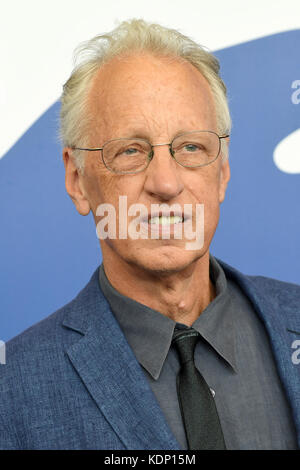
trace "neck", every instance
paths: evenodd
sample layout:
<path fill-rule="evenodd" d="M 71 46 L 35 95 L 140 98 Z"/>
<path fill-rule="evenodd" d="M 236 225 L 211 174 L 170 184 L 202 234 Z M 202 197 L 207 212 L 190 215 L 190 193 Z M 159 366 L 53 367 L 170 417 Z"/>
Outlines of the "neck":
<path fill-rule="evenodd" d="M 142 267 L 130 264 L 117 255 L 102 250 L 103 254 L 103 263 L 106 275 L 111 284 L 117 291 L 126 296 L 155 310 L 177 322 L 191 326 L 216 295 L 214 284 L 211 282 L 209 274 L 209 251 L 190 265 L 179 271 L 161 274 L 143 269 Z"/>

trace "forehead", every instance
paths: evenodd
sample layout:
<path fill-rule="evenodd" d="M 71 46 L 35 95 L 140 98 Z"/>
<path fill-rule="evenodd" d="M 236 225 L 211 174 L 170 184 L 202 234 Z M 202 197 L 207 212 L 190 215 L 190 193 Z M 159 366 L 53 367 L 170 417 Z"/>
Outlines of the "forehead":
<path fill-rule="evenodd" d="M 104 139 L 128 136 L 139 131 L 146 136 L 171 134 L 179 131 L 201 129 L 216 130 L 216 118 L 213 97 L 208 82 L 198 70 L 190 63 L 165 57 L 156 57 L 150 54 L 142 54 L 115 59 L 102 67 L 95 75 L 90 89 L 88 105 L 93 124 L 92 134 L 98 139 L 100 134 Z"/>

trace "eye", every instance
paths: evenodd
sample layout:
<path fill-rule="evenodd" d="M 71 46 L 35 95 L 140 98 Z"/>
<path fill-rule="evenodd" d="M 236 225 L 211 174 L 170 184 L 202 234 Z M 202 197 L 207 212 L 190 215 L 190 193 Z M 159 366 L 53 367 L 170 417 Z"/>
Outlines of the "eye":
<path fill-rule="evenodd" d="M 189 143 L 184 146 L 184 150 L 187 150 L 189 152 L 194 152 L 200 149 L 198 145 L 196 144 Z"/>
<path fill-rule="evenodd" d="M 115 157 L 125 157 L 138 155 L 141 151 L 139 148 L 131 146 L 132 147 L 125 147 L 118 149 L 115 155 Z"/>
<path fill-rule="evenodd" d="M 138 150 L 138 149 L 131 147 L 129 148 L 127 148 L 123 153 L 127 155 L 131 155 L 139 151 Z"/>

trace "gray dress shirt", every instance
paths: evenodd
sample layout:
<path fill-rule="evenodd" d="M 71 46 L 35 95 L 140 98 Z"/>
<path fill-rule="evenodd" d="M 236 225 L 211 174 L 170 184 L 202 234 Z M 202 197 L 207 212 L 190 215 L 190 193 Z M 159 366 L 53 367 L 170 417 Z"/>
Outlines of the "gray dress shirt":
<path fill-rule="evenodd" d="M 224 271 L 214 257 L 210 254 L 210 277 L 216 288 L 216 296 L 191 326 L 201 334 L 195 350 L 195 364 L 213 391 L 227 449 L 297 449 L 296 431 L 289 404 L 277 372 L 268 336 L 262 323 L 249 300 L 231 279 L 227 280 Z M 157 311 L 119 293 L 109 282 L 102 264 L 99 271 L 100 286 L 125 336 L 144 372 L 169 426 L 182 449 L 187 449 L 187 443 L 178 401 L 176 385 L 176 377 L 180 367 L 178 354 L 171 342 L 176 322 Z"/>

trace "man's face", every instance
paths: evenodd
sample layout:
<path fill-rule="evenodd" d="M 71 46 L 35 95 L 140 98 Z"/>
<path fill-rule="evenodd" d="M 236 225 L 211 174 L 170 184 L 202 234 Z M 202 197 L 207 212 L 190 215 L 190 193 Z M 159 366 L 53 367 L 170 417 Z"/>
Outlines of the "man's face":
<path fill-rule="evenodd" d="M 196 204 L 204 204 L 204 244 L 201 249 L 187 250 L 184 235 L 182 240 L 171 238 L 145 239 L 107 239 L 101 241 L 103 257 L 118 262 L 125 262 L 148 271 L 159 272 L 174 272 L 182 270 L 207 253 L 219 219 L 219 205 L 223 200 L 230 175 L 228 162 L 222 163 L 221 156 L 211 164 L 200 168 L 185 168 L 176 163 L 170 154 L 168 146 L 154 147 L 154 157 L 146 170 L 138 174 L 120 175 L 112 173 L 104 166 L 99 152 L 87 152 L 86 157 L 84 175 L 78 176 L 84 197 L 75 202 L 78 211 L 85 215 L 90 207 L 97 224 L 100 219 L 95 213 L 99 204 L 108 203 L 115 207 L 117 216 L 116 225 L 118 235 L 119 219 L 119 196 L 127 196 L 127 207 L 138 203 L 143 204 L 151 214 L 151 205 L 165 203 L 170 206 L 176 203 L 184 210 L 184 204 L 192 204 L 194 219 L 193 226 L 195 230 L 195 212 Z M 184 132 L 199 130 L 210 130 L 218 133 L 213 99 L 208 83 L 197 69 L 190 64 L 144 54 L 120 60 L 114 60 L 100 69 L 93 81 L 88 102 L 92 125 L 89 147 L 100 147 L 111 139 L 135 137 L 145 138 L 152 144 L 171 142 L 175 136 Z M 128 216 L 128 224 L 135 217 Z"/>

